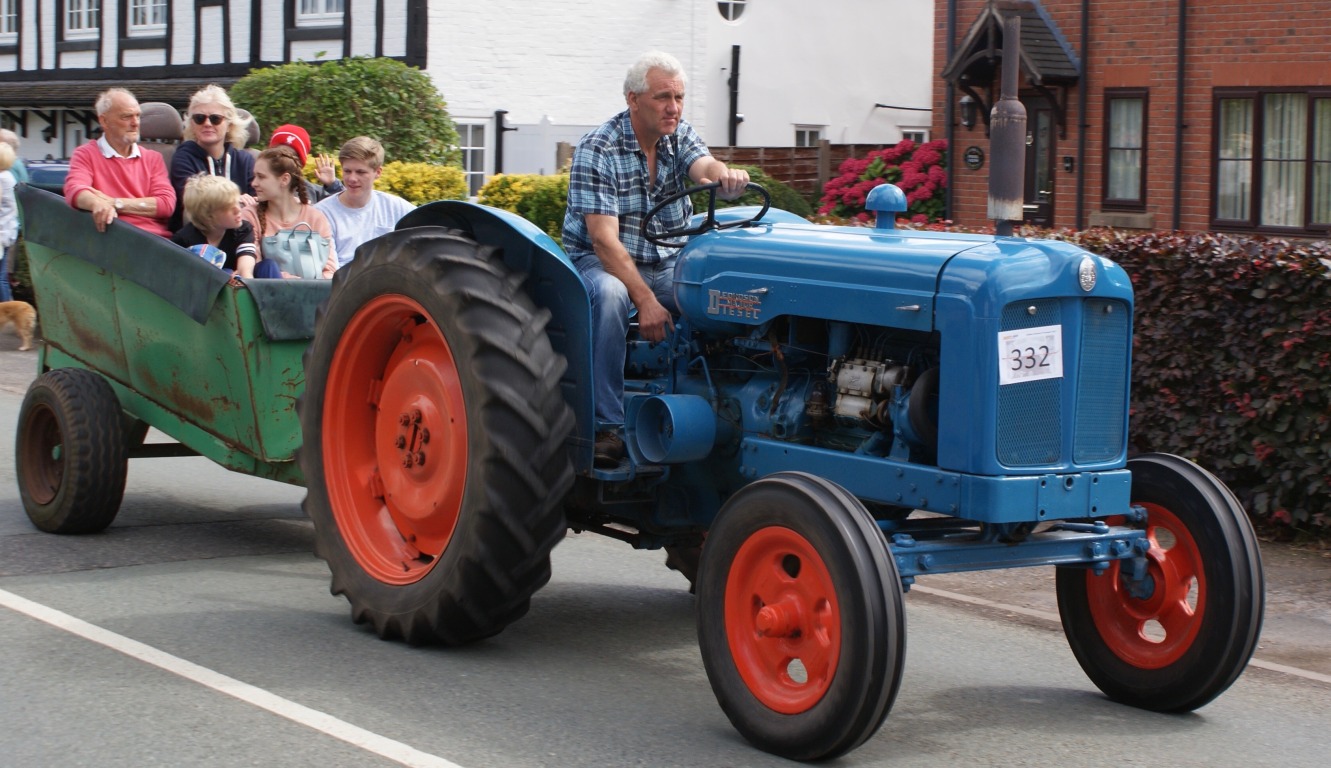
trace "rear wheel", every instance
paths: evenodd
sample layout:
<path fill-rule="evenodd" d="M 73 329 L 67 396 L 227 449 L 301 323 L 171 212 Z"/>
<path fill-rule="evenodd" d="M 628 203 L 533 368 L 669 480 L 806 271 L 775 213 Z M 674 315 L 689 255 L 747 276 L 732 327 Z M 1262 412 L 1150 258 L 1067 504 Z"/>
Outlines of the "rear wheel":
<path fill-rule="evenodd" d="M 527 612 L 530 596 L 550 578 L 549 553 L 565 531 L 561 503 L 573 480 L 564 442 L 573 422 L 558 385 L 566 363 L 552 349 L 544 329 L 549 314 L 536 308 L 493 250 L 442 230 L 422 228 L 387 235 L 338 273 L 306 358 L 307 388 L 299 408 L 304 440 L 299 459 L 309 487 L 304 506 L 316 528 L 316 554 L 330 563 L 333 593 L 347 596 L 356 623 L 369 622 L 380 636 L 422 643 L 460 644 L 496 633 Z"/>
<path fill-rule="evenodd" d="M 889 713 L 900 683 L 905 647 L 905 621 L 900 581 L 885 539 L 862 504 L 838 485 L 805 473 L 783 472 L 746 486 L 728 501 L 708 534 L 698 581 L 698 628 L 703 660 L 716 698 L 736 729 L 758 748 L 791 759 L 812 760 L 834 757 L 855 748 L 875 733 Z"/>
<path fill-rule="evenodd" d="M 1133 503 L 1147 510 L 1146 528 L 1150 542 L 1145 584 L 1134 584 L 1125 577 L 1129 561 L 1119 561 L 1099 576 L 1082 569 L 1061 568 L 1057 575 L 1057 593 L 1063 627 L 1075 656 L 1092 681 L 1112 699 L 1147 710 L 1182 713 L 1201 707 L 1227 689 L 1241 673 L 1255 649 L 1263 616 L 1264 583 L 1257 540 L 1242 506 L 1218 479 L 1185 459 L 1165 454 L 1148 454 L 1131 459 Z"/>
<path fill-rule="evenodd" d="M 20 494 L 26 513 L 35 526 L 46 532 L 68 534 L 92 533 L 105 529 L 114 520 L 122 501 L 127 472 L 127 454 L 120 405 L 112 388 L 101 376 L 85 369 L 67 368 L 45 372 L 31 383 L 21 407 L 16 438 L 16 469 Z"/>

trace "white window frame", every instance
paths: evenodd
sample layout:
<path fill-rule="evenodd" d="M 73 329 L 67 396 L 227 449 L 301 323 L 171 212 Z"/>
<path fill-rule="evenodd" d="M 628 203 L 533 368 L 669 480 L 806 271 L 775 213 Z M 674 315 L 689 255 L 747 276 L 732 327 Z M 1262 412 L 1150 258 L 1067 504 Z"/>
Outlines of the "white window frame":
<path fill-rule="evenodd" d="M 21 0 L 0 0 L 0 44 L 9 44 L 16 43 L 18 38 L 18 14 Z"/>
<path fill-rule="evenodd" d="M 295 0 L 296 8 L 296 27 L 317 27 L 341 25 L 344 21 L 345 11 L 345 0 Z"/>
<path fill-rule="evenodd" d="M 460 152 L 468 191 L 468 196 L 474 198 L 485 183 L 488 149 L 486 142 L 489 132 L 488 121 L 459 121 L 454 122 L 459 134 L 458 148 Z M 473 167 L 473 152 L 478 153 L 479 167 Z M 479 136 L 479 144 L 472 143 Z M 473 181 L 478 182 L 473 190 Z"/>
<path fill-rule="evenodd" d="M 128 37 L 159 37 L 165 35 L 167 28 L 167 21 L 169 13 L 169 0 L 129 0 L 127 7 L 126 29 Z M 146 23 L 135 23 L 135 17 L 140 11 L 150 19 L 155 16 L 161 21 L 150 21 Z"/>
<path fill-rule="evenodd" d="M 902 139 L 914 141 L 917 145 L 929 142 L 929 130 L 926 128 L 902 128 Z"/>
<path fill-rule="evenodd" d="M 803 124 L 797 124 L 794 126 L 795 132 L 794 147 L 813 147 L 818 146 L 818 142 L 822 140 L 826 131 L 826 126 L 821 125 Z"/>
<path fill-rule="evenodd" d="M 747 8 L 748 4 L 748 0 L 718 0 L 717 4 L 718 10 L 723 19 L 729 22 L 737 23 Z"/>
<path fill-rule="evenodd" d="M 64 11 L 64 17 L 61 22 L 64 33 L 64 40 L 78 40 L 97 39 L 100 35 L 102 17 L 101 10 L 101 0 L 65 0 Z"/>

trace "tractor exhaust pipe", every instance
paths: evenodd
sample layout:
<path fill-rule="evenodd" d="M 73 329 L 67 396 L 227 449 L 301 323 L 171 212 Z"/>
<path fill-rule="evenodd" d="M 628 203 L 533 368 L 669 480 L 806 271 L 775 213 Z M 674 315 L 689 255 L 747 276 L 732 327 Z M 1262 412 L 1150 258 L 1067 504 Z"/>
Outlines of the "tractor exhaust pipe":
<path fill-rule="evenodd" d="M 1002 67 L 1000 98 L 991 110 L 991 167 L 989 179 L 988 218 L 995 221 L 995 232 L 1000 236 L 1012 236 L 1015 223 L 1023 219 L 1026 122 L 1026 109 L 1017 98 L 1019 70 L 1021 19 L 1017 12 L 1022 3 L 999 2 L 998 7 L 1006 12 L 1003 28 Z"/>

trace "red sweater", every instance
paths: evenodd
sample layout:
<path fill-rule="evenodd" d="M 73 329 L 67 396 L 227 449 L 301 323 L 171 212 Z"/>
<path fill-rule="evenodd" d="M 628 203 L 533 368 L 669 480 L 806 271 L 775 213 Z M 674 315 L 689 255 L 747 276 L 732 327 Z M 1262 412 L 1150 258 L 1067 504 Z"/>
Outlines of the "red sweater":
<path fill-rule="evenodd" d="M 75 149 L 70 162 L 70 167 L 64 186 L 64 194 L 71 206 L 77 208 L 76 201 L 82 190 L 93 189 L 114 198 L 131 198 L 152 197 L 156 199 L 155 215 L 150 217 L 125 213 L 119 217 L 126 223 L 155 234 L 170 238 L 171 234 L 166 222 L 175 208 L 176 194 L 170 182 L 162 155 L 152 150 L 140 148 L 138 158 L 106 157 L 98 142 L 90 142 Z"/>

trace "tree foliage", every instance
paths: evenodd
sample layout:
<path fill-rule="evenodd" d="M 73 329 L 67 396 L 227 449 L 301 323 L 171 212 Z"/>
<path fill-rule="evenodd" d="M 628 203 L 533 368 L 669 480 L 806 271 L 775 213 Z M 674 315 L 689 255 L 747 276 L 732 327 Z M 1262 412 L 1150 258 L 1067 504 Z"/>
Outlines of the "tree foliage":
<path fill-rule="evenodd" d="M 459 166 L 458 135 L 443 97 L 425 72 L 391 59 L 358 57 L 316 63 L 298 62 L 252 71 L 230 88 L 230 96 L 239 107 L 249 110 L 266 130 L 288 123 L 300 125 L 309 132 L 315 151 L 336 152 L 343 142 L 360 134 L 374 137 L 384 145 L 387 161 L 432 162 Z"/>

